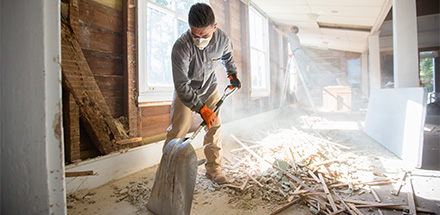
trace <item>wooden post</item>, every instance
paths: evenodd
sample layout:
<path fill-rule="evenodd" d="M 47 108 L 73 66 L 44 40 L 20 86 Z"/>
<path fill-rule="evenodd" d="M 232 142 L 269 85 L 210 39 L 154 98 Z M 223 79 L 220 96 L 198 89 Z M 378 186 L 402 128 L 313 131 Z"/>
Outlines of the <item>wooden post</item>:
<path fill-rule="evenodd" d="M 138 106 L 138 100 L 139 90 L 137 86 L 139 81 L 137 71 L 138 64 L 137 63 L 137 55 L 136 24 L 136 5 L 134 0 L 123 0 L 122 5 L 122 10 L 124 23 L 123 24 L 123 51 L 124 55 L 123 59 L 124 71 L 124 114 L 128 117 L 129 131 L 129 137 L 139 137 L 141 132 L 141 127 L 140 110 Z"/>

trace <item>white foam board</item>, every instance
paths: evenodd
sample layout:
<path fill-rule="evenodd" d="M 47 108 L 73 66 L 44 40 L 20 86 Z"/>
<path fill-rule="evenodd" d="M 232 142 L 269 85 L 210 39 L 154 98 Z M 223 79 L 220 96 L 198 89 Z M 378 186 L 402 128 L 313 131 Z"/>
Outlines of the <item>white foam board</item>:
<path fill-rule="evenodd" d="M 383 89 L 373 90 L 370 96 L 365 122 L 364 132 L 403 160 L 412 168 L 414 167 L 419 168 L 421 167 L 423 153 L 423 131 L 426 114 L 427 100 L 427 92 L 425 88 L 398 88 L 396 89 Z"/>

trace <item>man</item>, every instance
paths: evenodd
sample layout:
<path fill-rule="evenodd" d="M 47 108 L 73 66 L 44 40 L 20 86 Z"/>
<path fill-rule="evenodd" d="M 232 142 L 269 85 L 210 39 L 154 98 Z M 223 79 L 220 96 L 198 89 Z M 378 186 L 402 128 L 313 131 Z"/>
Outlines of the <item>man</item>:
<path fill-rule="evenodd" d="M 306 58 L 304 51 L 301 47 L 300 40 L 298 36 L 299 28 L 296 26 L 292 26 L 291 25 L 290 30 L 291 31 L 285 32 L 274 27 L 275 30 L 281 34 L 286 36 L 289 42 L 292 54 L 294 56 L 299 69 L 305 81 L 308 82 L 308 77 L 306 72 L 305 63 L 305 56 Z"/>
<path fill-rule="evenodd" d="M 191 126 L 192 122 L 192 112 L 198 112 L 207 125 L 208 129 L 204 139 L 204 151 L 207 161 L 205 165 L 207 177 L 216 183 L 222 184 L 227 182 L 227 178 L 222 172 L 221 166 L 222 154 L 221 120 L 212 110 L 217 102 L 220 98 L 217 87 L 218 83 L 215 74 L 215 68 L 221 61 L 225 69 L 231 84 L 234 87 L 240 88 L 241 84 L 237 77 L 237 71 L 232 54 L 232 43 L 226 34 L 218 28 L 212 8 L 208 5 L 203 3 L 198 3 L 191 6 L 188 16 L 188 20 L 190 29 L 179 38 L 175 43 L 172 50 L 172 68 L 175 91 L 171 109 L 171 126 L 168 128 L 164 148 L 170 140 L 177 138 L 184 138 Z"/>

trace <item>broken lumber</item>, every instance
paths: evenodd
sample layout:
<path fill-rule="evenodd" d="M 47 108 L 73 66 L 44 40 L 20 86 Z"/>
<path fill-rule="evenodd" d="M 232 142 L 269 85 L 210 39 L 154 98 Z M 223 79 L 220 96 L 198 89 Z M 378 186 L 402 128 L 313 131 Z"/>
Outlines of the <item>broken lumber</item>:
<path fill-rule="evenodd" d="M 271 215 L 277 214 L 281 212 L 282 211 L 283 211 L 288 208 L 292 205 L 296 203 L 300 200 L 302 199 L 300 198 L 296 198 L 298 199 L 293 200 L 286 204 L 280 207 L 269 213 Z"/>
<path fill-rule="evenodd" d="M 417 213 L 416 204 L 415 199 L 414 192 L 412 184 L 412 180 L 410 176 L 409 179 L 409 192 L 407 194 L 409 209 L 410 215 L 416 215 Z"/>
<path fill-rule="evenodd" d="M 338 210 L 335 203 L 331 193 L 330 192 L 323 177 L 321 173 L 318 174 L 318 175 L 321 182 L 323 186 L 324 190 L 327 195 L 327 197 L 333 210 L 333 212 L 337 211 Z"/>
<path fill-rule="evenodd" d="M 134 138 L 121 140 L 117 141 L 117 144 L 121 145 L 125 145 L 129 144 L 142 142 L 142 137 L 136 137 Z"/>
<path fill-rule="evenodd" d="M 95 175 L 93 171 L 91 170 L 89 171 L 81 171 L 69 172 L 65 172 L 65 176 L 68 177 L 74 177 L 87 176 L 91 176 Z"/>
<path fill-rule="evenodd" d="M 396 196 L 398 196 L 402 187 L 407 174 L 406 170 L 405 172 L 401 173 L 401 176 L 398 182 L 397 188 L 392 191 L 392 194 Z"/>

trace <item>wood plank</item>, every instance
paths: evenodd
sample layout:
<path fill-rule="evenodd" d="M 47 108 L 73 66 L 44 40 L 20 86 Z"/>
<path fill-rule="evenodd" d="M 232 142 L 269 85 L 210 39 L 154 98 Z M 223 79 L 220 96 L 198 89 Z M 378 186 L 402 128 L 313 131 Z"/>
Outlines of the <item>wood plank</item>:
<path fill-rule="evenodd" d="M 123 97 L 123 77 L 121 76 L 107 76 L 95 75 L 94 77 L 98 85 L 100 90 L 104 97 Z"/>
<path fill-rule="evenodd" d="M 318 174 L 318 175 L 321 182 L 323 186 L 325 192 L 332 208 L 333 212 L 337 211 L 338 209 L 335 203 L 331 193 L 330 192 L 324 179 L 321 173 Z"/>
<path fill-rule="evenodd" d="M 122 1 L 120 0 L 90 0 L 106 6 L 112 8 L 113 8 L 120 11 L 121 9 L 122 11 Z"/>
<path fill-rule="evenodd" d="M 141 109 L 143 119 L 145 117 L 158 115 L 169 114 L 170 114 L 171 110 L 171 106 L 169 105 L 162 105 L 158 106 L 154 106 L 144 107 Z"/>
<path fill-rule="evenodd" d="M 106 29 L 95 27 L 97 26 L 88 25 L 85 23 L 79 23 L 79 43 L 81 47 L 86 49 L 95 50 L 112 53 L 123 54 L 123 39 L 121 33 L 112 32 Z"/>
<path fill-rule="evenodd" d="M 117 144 L 124 145 L 129 144 L 142 142 L 142 137 L 135 137 L 137 138 L 132 138 L 118 141 Z"/>
<path fill-rule="evenodd" d="M 166 114 L 162 115 L 150 116 L 142 119 L 142 125 L 143 127 L 148 126 L 154 126 L 155 124 L 166 123 L 171 124 L 170 116 L 169 114 Z"/>
<path fill-rule="evenodd" d="M 414 193 L 412 182 L 411 176 L 410 178 L 409 176 L 409 184 L 408 182 L 409 188 L 409 192 L 407 194 L 409 209 L 410 215 L 416 215 L 417 213 L 415 198 Z"/>
<path fill-rule="evenodd" d="M 168 123 L 160 123 L 158 124 L 153 125 L 155 126 L 146 127 L 142 127 L 142 131 L 141 136 L 144 137 L 148 137 L 161 134 L 166 133 L 167 129 L 168 128 L 170 124 Z"/>
<path fill-rule="evenodd" d="M 104 52 L 82 48 L 82 50 L 92 72 L 96 75 L 106 75 L 123 76 L 123 58 L 122 54 L 120 54 Z"/>
<path fill-rule="evenodd" d="M 80 0 L 79 15 L 80 21 L 86 23 L 102 28 L 104 28 L 116 32 L 122 32 L 123 26 L 122 12 L 113 8 L 107 7 L 101 4 L 88 0 Z M 121 0 L 116 1 L 122 2 Z"/>
<path fill-rule="evenodd" d="M 70 81 L 71 75 L 74 76 L 79 73 L 83 77 L 94 77 L 86 62 L 86 60 L 81 49 L 77 38 L 68 25 L 67 21 L 63 19 L 61 23 L 62 33 L 62 66 L 63 84 L 73 95 L 79 107 L 83 117 L 89 126 L 91 137 L 96 143 L 101 153 L 107 154 L 117 149 L 113 146 L 115 142 L 122 139 L 123 135 L 123 131 L 119 131 L 110 112 L 110 110 L 103 97 L 96 82 L 94 84 L 88 83 L 73 87 Z M 76 70 L 64 67 L 64 59 L 79 62 Z"/>
<path fill-rule="evenodd" d="M 88 176 L 92 176 L 96 174 L 92 171 L 94 170 L 89 170 L 91 171 L 81 171 L 69 172 L 65 172 L 65 176 L 68 177 L 73 177 Z"/>

